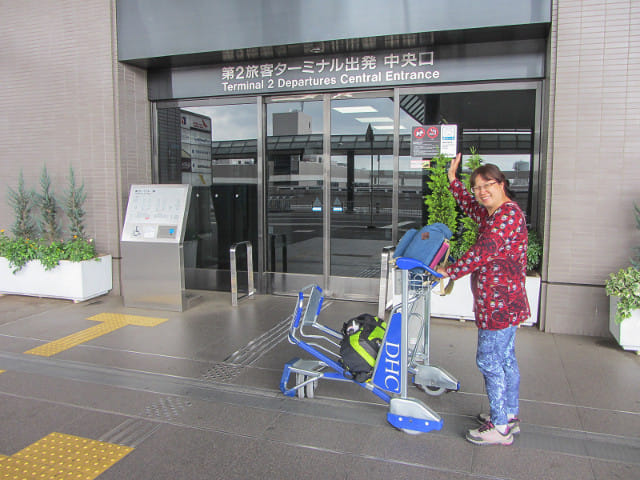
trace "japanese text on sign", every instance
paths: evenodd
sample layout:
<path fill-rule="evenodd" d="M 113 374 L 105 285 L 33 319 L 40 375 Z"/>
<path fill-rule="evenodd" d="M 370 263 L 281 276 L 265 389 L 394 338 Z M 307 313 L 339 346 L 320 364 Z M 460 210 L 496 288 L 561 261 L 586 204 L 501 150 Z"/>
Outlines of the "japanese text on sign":
<path fill-rule="evenodd" d="M 434 68 L 434 51 L 407 51 L 342 57 L 322 57 L 310 59 L 302 59 L 280 60 L 276 62 L 223 66 L 220 75 L 220 81 L 224 92 L 279 90 L 289 90 L 338 86 L 345 87 L 405 81 L 426 81 L 439 78 L 440 72 Z"/>
<path fill-rule="evenodd" d="M 413 127 L 411 140 L 411 157 L 420 157 L 430 159 L 440 154 L 448 156 L 455 156 L 457 152 L 457 125 L 423 125 Z"/>

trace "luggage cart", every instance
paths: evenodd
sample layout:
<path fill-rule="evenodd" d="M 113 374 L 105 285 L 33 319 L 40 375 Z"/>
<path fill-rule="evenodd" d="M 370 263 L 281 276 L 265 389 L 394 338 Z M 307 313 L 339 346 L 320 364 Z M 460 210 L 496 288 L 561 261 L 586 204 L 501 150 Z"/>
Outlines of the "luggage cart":
<path fill-rule="evenodd" d="M 392 313 L 399 310 L 409 312 L 406 316 L 408 328 L 418 332 L 412 347 L 409 341 L 408 350 L 408 365 L 409 373 L 413 375 L 413 383 L 429 395 L 436 396 L 452 391 L 458 391 L 460 387 L 458 380 L 446 370 L 430 363 L 431 293 L 433 289 L 438 283 L 439 275 L 429 268 L 425 270 L 414 266 L 415 259 L 399 257 L 396 261 L 396 268 L 401 271 L 402 293 L 402 303 L 394 307 Z"/>
<path fill-rule="evenodd" d="M 425 292 L 425 286 L 409 290 L 409 270 L 414 270 L 411 281 L 417 281 L 416 269 L 428 273 L 427 290 L 432 287 L 439 275 L 426 264 L 412 258 L 398 258 L 395 265 L 402 271 L 403 285 L 402 304 L 395 308 L 388 323 L 371 379 L 361 383 L 351 379 L 345 368 L 340 364 L 339 344 L 343 334 L 322 324 L 318 321 L 323 299 L 321 288 L 316 285 L 307 286 L 299 294 L 289 331 L 289 341 L 313 356 L 315 360 L 295 358 L 285 364 L 279 387 L 284 395 L 313 398 L 319 379 L 352 382 L 370 391 L 389 404 L 387 421 L 395 427 L 409 434 L 417 434 L 441 429 L 443 422 L 439 415 L 418 399 L 409 397 L 407 393 L 409 374 L 431 388 L 435 381 L 428 365 L 423 364 L 428 355 L 414 349 L 410 356 L 408 348 L 408 321 L 412 314 L 410 308 L 416 301 L 410 302 L 410 295 Z M 289 378 L 295 373 L 295 384 L 289 388 Z M 424 329 L 423 336 L 427 341 L 428 329 Z M 427 347 L 428 341 L 421 344 Z"/>

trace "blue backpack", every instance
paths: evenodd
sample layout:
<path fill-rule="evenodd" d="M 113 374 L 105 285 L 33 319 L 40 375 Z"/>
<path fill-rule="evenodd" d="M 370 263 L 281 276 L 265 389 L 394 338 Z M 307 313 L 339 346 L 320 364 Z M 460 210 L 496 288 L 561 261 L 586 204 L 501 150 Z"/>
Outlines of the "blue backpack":
<path fill-rule="evenodd" d="M 416 259 L 433 268 L 441 261 L 446 252 L 446 248 L 445 241 L 451 238 L 452 233 L 448 227 L 442 223 L 435 223 L 426 226 L 419 230 L 413 229 L 408 230 L 399 241 L 394 253 L 394 258 L 401 257 L 408 257 Z M 423 233 L 428 232 L 427 238 L 422 239 Z"/>

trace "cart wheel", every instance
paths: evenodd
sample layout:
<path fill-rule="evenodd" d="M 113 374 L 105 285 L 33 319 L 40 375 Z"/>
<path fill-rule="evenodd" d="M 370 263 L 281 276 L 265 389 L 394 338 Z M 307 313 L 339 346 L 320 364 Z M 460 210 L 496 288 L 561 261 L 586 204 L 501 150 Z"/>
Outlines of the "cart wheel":
<path fill-rule="evenodd" d="M 399 429 L 403 432 L 409 435 L 419 435 L 424 432 L 422 432 L 417 430 L 403 429 Z"/>
<path fill-rule="evenodd" d="M 305 387 L 305 391 L 307 398 L 311 398 L 310 399 L 314 398 L 314 392 L 316 385 L 317 381 L 315 381 L 308 383 Z"/>
<path fill-rule="evenodd" d="M 446 392 L 448 390 L 444 387 L 440 387 L 423 385 L 418 385 L 419 388 L 429 395 L 434 396 L 439 396 Z"/>
<path fill-rule="evenodd" d="M 297 373 L 296 376 L 296 385 L 302 384 L 305 378 L 304 374 Z M 297 394 L 298 398 L 303 399 L 305 398 L 305 389 L 306 388 L 302 387 L 297 389 Z"/>

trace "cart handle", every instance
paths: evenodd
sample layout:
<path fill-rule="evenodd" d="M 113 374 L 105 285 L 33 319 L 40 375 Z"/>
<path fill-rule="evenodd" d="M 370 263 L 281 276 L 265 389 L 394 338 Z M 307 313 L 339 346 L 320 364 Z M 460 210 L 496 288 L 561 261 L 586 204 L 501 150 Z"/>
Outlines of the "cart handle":
<path fill-rule="evenodd" d="M 410 270 L 416 268 L 421 268 L 425 270 L 432 275 L 437 278 L 442 278 L 441 274 L 430 268 L 430 267 L 419 260 L 413 258 L 407 257 L 399 257 L 395 259 L 395 261 L 397 267 L 402 270 Z"/>

